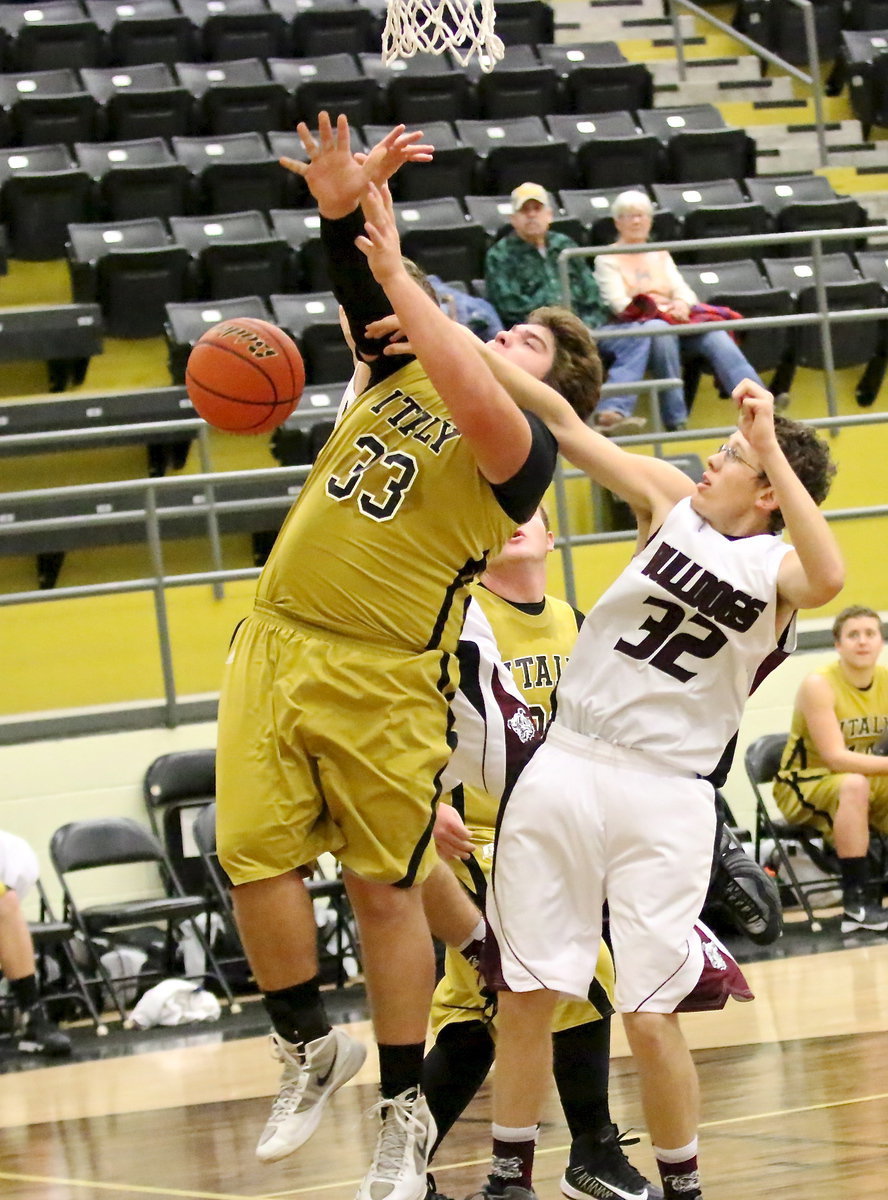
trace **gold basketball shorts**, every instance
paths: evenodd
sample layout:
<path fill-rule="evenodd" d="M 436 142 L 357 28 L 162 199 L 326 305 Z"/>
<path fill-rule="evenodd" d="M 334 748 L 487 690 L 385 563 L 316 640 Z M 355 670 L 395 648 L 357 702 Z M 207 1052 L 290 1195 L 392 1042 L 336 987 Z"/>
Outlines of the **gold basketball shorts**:
<path fill-rule="evenodd" d="M 776 780 L 773 791 L 774 799 L 785 819 L 789 822 L 812 826 L 831 839 L 833 822 L 839 801 L 839 791 L 844 774 L 808 774 L 800 772 L 791 772 Z M 888 833 L 888 776 L 871 776 L 868 781 L 870 786 L 869 825 Z"/>
<path fill-rule="evenodd" d="M 441 773 L 449 756 L 450 702 L 458 669 L 454 657 L 440 652 L 411 653 L 359 642 L 302 625 L 284 613 L 260 602 L 238 630 L 226 666 L 219 711 L 219 737 L 217 757 L 217 841 L 221 863 L 235 885 L 273 877 L 312 861 L 322 852 L 332 852 L 347 870 L 370 881 L 410 886 L 422 882 L 435 864 L 436 855 L 431 835 Z"/>

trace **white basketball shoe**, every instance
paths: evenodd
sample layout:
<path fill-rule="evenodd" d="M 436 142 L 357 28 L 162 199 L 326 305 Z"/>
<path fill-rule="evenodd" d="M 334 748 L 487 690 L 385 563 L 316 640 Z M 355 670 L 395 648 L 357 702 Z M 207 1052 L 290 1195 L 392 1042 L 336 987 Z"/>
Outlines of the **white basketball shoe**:
<path fill-rule="evenodd" d="M 382 1099 L 370 1109 L 368 1114 L 381 1113 L 382 1122 L 371 1167 L 357 1191 L 355 1200 L 425 1200 L 427 1192 L 427 1167 L 429 1154 L 438 1132 L 424 1095 L 415 1087 L 406 1090 L 393 1099 Z"/>

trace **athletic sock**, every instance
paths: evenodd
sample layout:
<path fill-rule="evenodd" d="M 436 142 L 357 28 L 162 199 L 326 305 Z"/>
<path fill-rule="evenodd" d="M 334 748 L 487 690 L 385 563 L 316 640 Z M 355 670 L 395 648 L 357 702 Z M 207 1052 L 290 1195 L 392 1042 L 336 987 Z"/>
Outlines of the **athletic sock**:
<path fill-rule="evenodd" d="M 424 1093 L 437 1128 L 437 1137 L 429 1156 L 430 1162 L 441 1142 L 476 1094 L 488 1075 L 494 1056 L 494 1043 L 487 1024 L 480 1021 L 452 1021 L 441 1029 L 434 1044 L 424 1057 L 422 1077 Z"/>
<path fill-rule="evenodd" d="M 320 977 L 316 976 L 308 981 L 282 989 L 263 992 L 263 1000 L 276 1033 L 287 1042 L 307 1044 L 327 1035 L 331 1030 L 320 995 Z"/>
<path fill-rule="evenodd" d="M 674 1149 L 664 1149 L 654 1146 L 653 1150 L 656 1158 L 664 1190 L 664 1200 L 702 1200 L 702 1194 L 699 1178 L 697 1158 L 698 1139 L 695 1138 L 685 1146 Z"/>
<path fill-rule="evenodd" d="M 39 998 L 37 982 L 35 974 L 30 974 L 18 979 L 8 981 L 9 990 L 16 1007 L 22 1012 L 28 1011 L 37 1005 Z"/>
<path fill-rule="evenodd" d="M 421 1090 L 424 1052 L 425 1047 L 423 1042 L 415 1044 L 378 1044 L 378 1051 L 380 1070 L 380 1093 L 383 1098 L 392 1099 L 410 1088 Z"/>
<path fill-rule="evenodd" d="M 842 882 L 843 902 L 846 906 L 854 906 L 862 901 L 867 904 L 867 891 L 870 879 L 869 859 L 865 856 L 839 858 Z"/>
<path fill-rule="evenodd" d="M 492 1127 L 493 1144 L 492 1161 L 488 1191 L 493 1195 L 503 1195 L 508 1186 L 515 1185 L 531 1191 L 534 1153 L 538 1134 L 538 1126 L 514 1128 L 501 1126 L 494 1123 Z"/>
<path fill-rule="evenodd" d="M 465 942 L 457 947 L 458 950 L 469 963 L 477 970 L 479 966 L 481 953 L 483 948 L 486 932 L 486 923 L 482 916 L 471 935 Z"/>
<path fill-rule="evenodd" d="M 553 1072 L 558 1093 L 572 1139 L 582 1138 L 597 1142 L 597 1134 L 611 1124 L 608 1100 L 610 1037 L 610 1017 L 557 1032 L 553 1035 Z"/>

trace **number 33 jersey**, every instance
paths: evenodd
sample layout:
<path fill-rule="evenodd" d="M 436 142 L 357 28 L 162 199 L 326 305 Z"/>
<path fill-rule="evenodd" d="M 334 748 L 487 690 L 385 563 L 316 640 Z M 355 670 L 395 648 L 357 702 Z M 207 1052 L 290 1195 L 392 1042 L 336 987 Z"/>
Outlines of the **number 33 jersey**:
<path fill-rule="evenodd" d="M 694 512 L 687 497 L 674 507 L 662 525 L 587 616 L 557 691 L 557 723 L 576 732 L 641 751 L 681 771 L 709 775 L 738 728 L 745 701 L 765 669 L 776 665 L 793 647 L 794 619 L 777 644 L 775 629 L 778 569 L 790 547 L 778 535 L 764 534 L 732 539 L 721 534 Z"/>

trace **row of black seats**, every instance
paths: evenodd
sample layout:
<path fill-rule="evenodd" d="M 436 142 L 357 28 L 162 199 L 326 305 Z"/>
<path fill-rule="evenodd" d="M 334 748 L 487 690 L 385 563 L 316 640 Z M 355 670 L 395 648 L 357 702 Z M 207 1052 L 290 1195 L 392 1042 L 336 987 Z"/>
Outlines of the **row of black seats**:
<path fill-rule="evenodd" d="M 28 259 L 50 259 L 63 254 L 66 224 L 94 219 L 124 219 L 309 205 L 310 199 L 301 178 L 280 168 L 278 157 L 304 158 L 301 142 L 294 132 L 271 131 L 266 135 L 255 131 L 210 137 L 171 137 L 171 147 L 160 137 L 101 143 L 75 140 L 71 151 L 61 142 L 0 150 L 0 209 L 9 229 L 12 255 Z M 393 194 L 402 201 L 480 194 L 502 195 L 529 178 L 551 189 L 623 187 L 660 181 L 741 179 L 755 174 L 754 142 L 743 130 L 726 128 L 713 105 L 641 110 L 635 118 L 629 112 L 484 120 L 426 123 L 424 133 L 436 149 L 433 162 L 406 164 L 393 180 Z M 366 125 L 356 132 L 355 144 L 373 145 L 389 127 Z"/>
<path fill-rule="evenodd" d="M 803 10 L 789 0 L 739 0 L 733 19 L 734 27 L 791 63 L 807 67 L 807 54 Z M 840 51 L 842 30 L 870 30 L 888 27 L 888 0 L 813 0 L 813 13 L 818 54 L 821 61 L 833 60 Z"/>
<path fill-rule="evenodd" d="M 363 5 L 352 0 L 225 0 L 140 0 L 130 5 L 111 0 L 45 0 L 40 4 L 0 4 L 0 61 L 6 71 L 33 71 L 57 67 L 130 66 L 148 62 L 217 61 L 240 57 L 301 56 L 379 50 L 386 5 L 378 0 Z M 553 41 L 554 23 L 552 8 L 541 0 L 504 0 L 497 8 L 497 33 L 506 42 Z"/>
<path fill-rule="evenodd" d="M 864 136 L 868 137 L 873 125 L 888 126 L 888 5 L 885 6 L 886 26 L 876 30 L 862 31 L 843 31 L 840 48 L 827 85 L 828 94 L 838 95 L 848 83 L 850 103 L 855 116 L 861 123 Z"/>
<path fill-rule="evenodd" d="M 386 68 L 378 52 L 340 53 L 297 58 L 251 56 L 211 63 L 185 61 L 149 63 L 122 68 L 61 66 L 46 70 L 0 75 L 0 142 L 6 145 L 200 134 L 223 134 L 288 128 L 301 119 L 313 124 L 320 109 L 345 113 L 353 124 L 511 117 L 649 108 L 653 101 L 653 79 L 644 64 L 625 62 L 614 42 L 583 46 L 515 45 L 492 73 L 483 71 L 476 57 L 463 69 L 445 55 L 421 54 Z"/>

